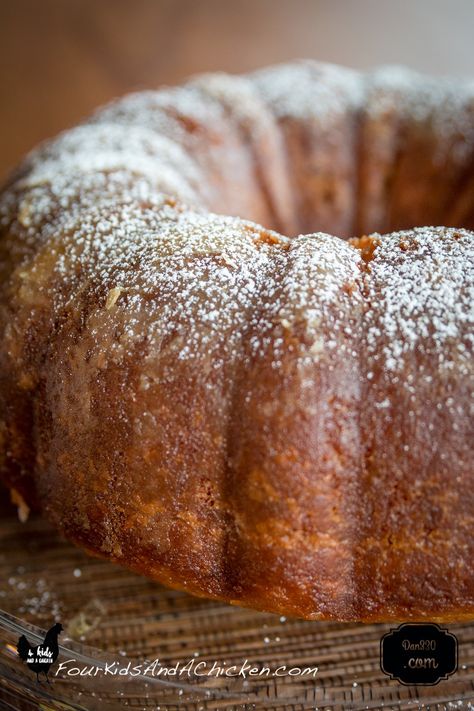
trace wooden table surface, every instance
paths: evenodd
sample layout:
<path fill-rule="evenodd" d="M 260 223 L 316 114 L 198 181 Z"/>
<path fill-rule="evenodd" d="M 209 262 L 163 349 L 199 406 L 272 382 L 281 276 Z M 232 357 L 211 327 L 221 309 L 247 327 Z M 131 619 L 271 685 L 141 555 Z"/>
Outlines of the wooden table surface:
<path fill-rule="evenodd" d="M 129 90 L 177 82 L 190 74 L 210 70 L 243 71 L 274 62 L 307 56 L 358 67 L 367 67 L 386 62 L 407 64 L 424 71 L 474 75 L 474 45 L 472 38 L 474 7 L 472 0 L 404 0 L 395 4 L 390 0 L 183 0 L 0 0 L 0 178 L 38 141 L 74 123 L 98 105 Z"/>

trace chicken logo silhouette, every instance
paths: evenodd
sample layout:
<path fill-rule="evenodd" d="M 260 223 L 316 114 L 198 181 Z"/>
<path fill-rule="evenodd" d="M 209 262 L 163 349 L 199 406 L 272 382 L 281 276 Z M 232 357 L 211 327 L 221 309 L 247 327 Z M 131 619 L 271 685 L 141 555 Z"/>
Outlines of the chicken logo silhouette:
<path fill-rule="evenodd" d="M 20 637 L 17 644 L 17 651 L 20 659 L 26 662 L 28 668 L 35 674 L 36 672 L 37 682 L 41 684 L 39 674 L 43 673 L 46 677 L 46 681 L 50 684 L 48 673 L 51 667 L 56 660 L 59 654 L 58 636 L 63 630 L 61 623 L 57 623 L 48 630 L 43 643 L 32 647 L 24 634 Z"/>

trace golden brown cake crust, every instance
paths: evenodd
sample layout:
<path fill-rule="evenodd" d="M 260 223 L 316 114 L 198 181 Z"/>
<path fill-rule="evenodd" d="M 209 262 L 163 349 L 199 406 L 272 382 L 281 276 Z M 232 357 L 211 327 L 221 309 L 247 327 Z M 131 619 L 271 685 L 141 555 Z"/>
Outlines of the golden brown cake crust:
<path fill-rule="evenodd" d="M 67 537 L 97 555 L 105 556 L 167 584 L 197 594 L 285 614 L 339 620 L 474 619 L 474 479 L 472 450 L 474 234 L 473 206 L 466 197 L 474 164 L 473 87 L 430 82 L 410 73 L 362 75 L 335 67 L 306 62 L 261 71 L 247 77 L 205 76 L 177 88 L 128 96 L 30 154 L 0 196 L 0 449 L 2 478 L 31 506 L 41 509 Z M 347 237 L 397 227 L 410 229 L 348 242 L 319 230 Z M 412 228 L 431 221 L 460 227 Z M 255 223 L 292 235 L 312 229 L 316 232 L 291 238 Z"/>

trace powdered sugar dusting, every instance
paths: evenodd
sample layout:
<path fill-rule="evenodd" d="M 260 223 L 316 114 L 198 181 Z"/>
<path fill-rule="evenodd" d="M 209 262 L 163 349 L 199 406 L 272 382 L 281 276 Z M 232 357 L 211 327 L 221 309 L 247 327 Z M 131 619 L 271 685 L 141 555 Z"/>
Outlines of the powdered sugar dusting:
<path fill-rule="evenodd" d="M 400 371 L 405 359 L 423 351 L 431 353 L 441 369 L 466 373 L 472 372 L 474 336 L 474 235 L 469 231 L 441 228 L 417 228 L 409 232 L 394 233 L 383 237 L 372 261 L 365 281 L 370 308 L 367 315 L 367 340 L 369 357 L 381 361 L 386 371 Z"/>
<path fill-rule="evenodd" d="M 410 123 L 410 125 L 425 124 L 426 128 L 436 139 L 432 142 L 436 154 L 432 156 L 432 160 L 442 160 L 448 151 L 451 158 L 460 161 L 471 151 L 474 140 L 474 82 L 469 80 L 459 81 L 443 78 L 436 79 L 422 75 L 405 67 L 395 66 L 386 66 L 376 70 L 365 78 L 367 97 L 365 108 L 371 119 L 391 114 Z"/>
<path fill-rule="evenodd" d="M 279 265 L 280 277 L 271 290 L 266 285 L 267 320 L 270 313 L 272 317 L 255 329 L 260 335 L 264 349 L 272 348 L 274 368 L 278 366 L 287 350 L 292 349 L 295 360 L 301 366 L 312 365 L 323 358 L 331 371 L 331 360 L 337 351 L 339 357 L 344 358 L 344 349 L 350 353 L 353 349 L 351 342 L 356 330 L 351 321 L 351 313 L 354 309 L 354 321 L 357 321 L 357 307 L 361 302 L 361 296 L 356 285 L 360 272 L 360 255 L 342 240 L 323 233 L 316 233 L 294 238 L 287 252 L 283 255 L 284 261 Z M 298 347 L 294 344 L 288 345 L 286 335 L 298 333 Z"/>
<path fill-rule="evenodd" d="M 331 116 L 360 106 L 367 83 L 396 86 L 403 96 L 413 93 L 419 82 L 411 73 L 387 71 L 364 81 L 358 73 L 308 61 L 257 72 L 249 84 L 233 78 L 228 87 L 224 75 L 200 79 L 182 88 L 132 95 L 102 110 L 87 123 L 65 133 L 29 155 L 21 178 L 1 197 L 0 220 L 9 227 L 14 251 L 20 257 L 12 278 L 18 280 L 28 311 L 39 275 L 46 281 L 40 287 L 58 312 L 92 292 L 98 313 L 104 311 L 111 322 L 95 316 L 97 349 L 114 318 L 123 321 L 123 334 L 109 345 L 114 358 L 120 358 L 127 346 L 146 337 L 151 351 L 164 345 L 180 360 L 207 359 L 213 349 L 222 359 L 238 353 L 245 331 L 253 331 L 252 352 L 266 351 L 272 343 L 276 367 L 286 342 L 281 333 L 305 324 L 298 358 L 315 360 L 337 340 L 321 333 L 321 315 L 331 306 L 333 333 L 355 334 L 356 326 L 348 321 L 346 307 L 336 310 L 344 288 L 356 305 L 360 293 L 348 285 L 355 283 L 360 266 L 358 252 L 337 239 L 319 234 L 289 240 L 244 220 L 208 214 L 207 159 L 198 138 L 212 117 L 225 121 L 233 97 L 239 97 L 238 120 L 251 126 L 262 117 L 251 101 L 256 86 L 276 114 L 306 121 L 309 115 L 331 129 Z M 396 370 L 403 356 L 429 340 L 440 353 L 448 341 L 456 344 L 462 368 L 467 367 L 467 349 L 473 342 L 466 330 L 472 323 L 472 242 L 468 233 L 426 229 L 414 231 L 408 251 L 400 250 L 400 234 L 384 238 L 379 257 L 371 263 L 366 288 L 369 300 L 378 289 L 384 301 L 383 317 L 368 316 L 368 342 L 374 358 L 378 356 L 377 329 L 385 334 L 384 357 L 387 370 Z M 447 91 L 427 88 L 419 111 L 430 111 Z M 267 320 L 254 329 L 251 320 L 257 312 Z"/>
<path fill-rule="evenodd" d="M 264 98 L 278 117 L 299 120 L 312 120 L 325 125 L 329 118 L 345 113 L 351 109 L 362 106 L 363 96 L 363 83 L 358 72 L 334 65 L 308 61 L 301 61 L 284 65 L 280 65 L 256 72 L 252 77 Z"/>

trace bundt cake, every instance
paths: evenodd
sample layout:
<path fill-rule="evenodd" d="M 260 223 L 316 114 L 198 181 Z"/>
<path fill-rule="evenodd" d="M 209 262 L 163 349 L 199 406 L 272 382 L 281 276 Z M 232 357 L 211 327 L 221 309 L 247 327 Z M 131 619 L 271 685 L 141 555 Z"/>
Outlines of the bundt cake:
<path fill-rule="evenodd" d="M 34 150 L 10 178 L 0 197 L 0 412 L 1 472 L 21 510 L 40 509 L 71 541 L 169 585 L 200 595 L 289 615 L 340 620 L 474 619 L 473 315 L 474 230 L 474 83 L 431 79 L 393 67 L 366 74 L 303 60 L 240 77 L 220 74 L 199 77 L 179 87 L 130 95 L 106 107 L 81 124 Z"/>

